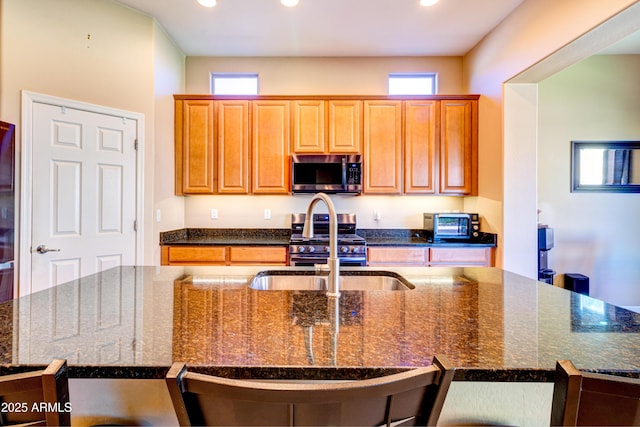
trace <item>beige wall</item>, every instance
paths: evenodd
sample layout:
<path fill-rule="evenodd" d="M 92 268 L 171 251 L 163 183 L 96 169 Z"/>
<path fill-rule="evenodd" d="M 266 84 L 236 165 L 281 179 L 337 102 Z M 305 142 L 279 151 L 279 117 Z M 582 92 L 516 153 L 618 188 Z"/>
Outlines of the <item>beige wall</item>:
<path fill-rule="evenodd" d="M 23 90 L 144 114 L 144 211 L 140 216 L 145 219 L 144 236 L 145 258 L 141 261 L 147 264 L 156 262 L 153 258 L 157 243 L 158 230 L 154 222 L 154 190 L 159 192 L 161 202 L 166 193 L 154 186 L 156 156 L 155 145 L 156 131 L 160 136 L 161 158 L 172 152 L 172 121 L 159 122 L 157 129 L 155 118 L 172 116 L 171 94 L 184 88 L 184 58 L 152 18 L 116 4 L 109 0 L 2 0 L 0 20 L 0 109 L 2 120 L 17 123 L 18 163 L 20 158 L 20 128 L 21 94 Z M 171 225 L 183 225 L 182 201 L 173 207 Z"/>
<path fill-rule="evenodd" d="M 507 269 L 529 275 L 536 273 L 536 177 L 535 159 L 521 154 L 535 151 L 536 131 L 535 126 L 536 112 L 535 88 L 523 88 L 524 92 L 514 88 L 510 93 L 514 105 L 523 110 L 504 111 L 504 83 L 543 60 L 553 56 L 558 50 L 579 38 L 624 9 L 639 2 L 635 0 L 562 0 L 527 0 L 465 56 L 463 69 L 467 92 L 483 94 L 480 100 L 479 159 L 479 198 L 465 202 L 465 209 L 483 212 L 489 226 L 500 232 L 497 263 Z M 569 65 L 585 57 L 579 55 L 571 57 L 570 50 L 565 57 Z M 578 54 L 588 56 L 599 46 L 593 42 L 590 52 L 588 46 Z M 520 83 L 537 83 L 537 81 L 525 80 Z M 503 121 L 503 117 L 509 117 L 509 122 Z M 521 139 L 523 133 L 529 137 Z M 521 127 L 524 121 L 526 128 Z"/>
<path fill-rule="evenodd" d="M 251 72 L 259 74 L 259 94 L 264 95 L 315 95 L 319 94 L 344 95 L 358 94 L 363 95 L 387 95 L 388 74 L 392 72 L 438 72 L 439 94 L 461 94 L 465 92 L 462 82 L 462 57 L 365 57 L 359 58 L 343 57 L 190 57 L 187 60 L 187 93 L 210 93 L 210 72 Z"/>
<path fill-rule="evenodd" d="M 640 305 L 640 238 L 640 222 L 638 218 L 640 199 L 636 194 L 624 194 L 570 193 L 570 140 L 638 140 L 640 133 L 640 80 L 640 55 L 620 55 L 612 56 L 598 55 L 581 62 L 541 82 L 539 88 L 538 199 L 541 211 L 540 220 L 554 228 L 555 247 L 549 253 L 550 267 L 561 273 L 580 273 L 590 277 L 590 295 L 620 305 Z"/>
<path fill-rule="evenodd" d="M 366 95 L 386 95 L 388 74 L 392 72 L 438 72 L 439 92 L 445 94 L 464 94 L 462 82 L 462 61 L 460 57 L 377 57 L 351 58 L 347 57 L 315 58 L 300 58 L 188 57 L 187 63 L 187 93 L 210 93 L 210 72 L 255 72 L 259 74 L 259 92 L 263 95 L 316 95 L 320 94 L 343 95 L 353 94 Z M 292 196 L 194 196 L 185 198 L 185 223 L 187 227 L 218 227 L 287 228 L 290 224 L 290 213 L 304 212 L 311 196 L 296 195 Z M 458 197 L 406 196 L 333 196 L 333 201 L 339 211 L 356 213 L 359 228 L 422 228 L 422 212 L 452 210 L 461 211 L 465 199 Z M 217 209 L 219 216 L 215 221 L 210 218 L 210 209 Z M 264 219 L 264 209 L 271 210 L 271 220 Z M 374 221 L 374 211 L 380 211 L 380 221 Z"/>
<path fill-rule="evenodd" d="M 146 135 L 152 135 L 153 99 L 153 64 L 152 60 L 153 20 L 106 0 L 57 0 L 53 2 L 37 0 L 2 0 L 2 46 L 1 81 L 2 95 L 0 100 L 5 120 L 20 123 L 20 91 L 24 90 L 143 113 L 147 118 Z"/>
<path fill-rule="evenodd" d="M 154 27 L 154 39 L 153 50 L 154 66 L 153 71 L 155 106 L 154 104 L 153 175 L 149 174 L 151 184 L 147 188 L 153 187 L 153 211 L 146 215 L 147 220 L 153 224 L 152 231 L 152 246 L 148 252 L 151 257 L 147 263 L 159 264 L 160 257 L 159 236 L 160 231 L 184 228 L 184 198 L 174 196 L 174 103 L 173 94 L 185 92 L 185 57 L 162 28 L 156 23 Z"/>

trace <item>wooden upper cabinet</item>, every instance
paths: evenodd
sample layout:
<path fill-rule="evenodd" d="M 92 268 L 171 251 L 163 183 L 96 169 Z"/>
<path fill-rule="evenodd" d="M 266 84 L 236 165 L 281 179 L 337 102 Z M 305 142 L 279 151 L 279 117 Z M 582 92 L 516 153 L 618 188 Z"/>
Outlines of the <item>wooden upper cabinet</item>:
<path fill-rule="evenodd" d="M 364 101 L 364 183 L 363 192 L 370 194 L 398 194 L 402 192 L 402 101 L 389 100 Z"/>
<path fill-rule="evenodd" d="M 297 97 L 269 96 L 247 99 L 216 97 L 205 95 L 175 95 L 175 194 L 290 194 L 290 153 L 342 154 L 361 153 L 363 158 L 363 193 L 368 194 L 403 194 L 477 195 L 478 153 L 478 95 L 466 95 L 400 99 L 396 98 L 321 96 L 303 96 Z"/>
<path fill-rule="evenodd" d="M 454 194 L 477 195 L 477 166 L 478 162 L 477 153 L 477 101 L 471 100 L 441 100 L 441 110 L 440 151 L 439 155 L 440 165 L 440 194 Z"/>
<path fill-rule="evenodd" d="M 250 152 L 250 144 L 249 135 L 250 131 L 249 120 L 249 100 L 224 100 L 215 102 L 216 106 L 216 123 L 217 159 L 218 193 L 225 194 L 248 194 L 250 183 L 250 170 L 249 166 Z"/>
<path fill-rule="evenodd" d="M 293 151 L 297 153 L 322 153 L 326 152 L 325 133 L 326 124 L 325 119 L 325 109 L 326 102 L 323 100 L 294 100 L 292 103 L 293 113 L 292 111 Z"/>
<path fill-rule="evenodd" d="M 253 148 L 252 163 L 252 192 L 256 194 L 285 194 L 290 192 L 290 162 L 289 158 L 290 134 L 290 100 L 253 100 L 252 105 L 252 142 Z"/>
<path fill-rule="evenodd" d="M 404 193 L 413 193 L 432 194 L 436 192 L 436 146 L 438 141 L 439 115 L 438 101 L 432 100 L 407 100 L 405 104 L 405 118 L 404 189 Z"/>
<path fill-rule="evenodd" d="M 214 102 L 210 100 L 176 100 L 175 105 L 175 161 L 176 185 L 175 190 L 176 194 L 211 194 L 215 191 L 214 182 Z"/>
<path fill-rule="evenodd" d="M 358 100 L 326 100 L 312 99 L 310 100 L 293 100 L 292 105 L 292 150 L 296 153 L 314 153 L 318 154 L 341 153 L 361 153 L 362 101 Z"/>
<path fill-rule="evenodd" d="M 328 100 L 328 141 L 329 145 L 328 150 L 332 153 L 360 153 L 362 144 L 361 130 L 362 128 L 362 100 Z"/>

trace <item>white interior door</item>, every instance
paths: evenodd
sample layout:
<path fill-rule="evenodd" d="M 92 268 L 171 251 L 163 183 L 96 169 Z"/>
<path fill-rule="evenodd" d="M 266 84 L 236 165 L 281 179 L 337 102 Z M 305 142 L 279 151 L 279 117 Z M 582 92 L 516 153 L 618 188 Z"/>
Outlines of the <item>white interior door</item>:
<path fill-rule="evenodd" d="M 112 115 L 38 102 L 34 102 L 32 108 L 32 219 L 31 258 L 31 293 L 115 266 L 136 264 L 136 149 L 137 121 Z"/>

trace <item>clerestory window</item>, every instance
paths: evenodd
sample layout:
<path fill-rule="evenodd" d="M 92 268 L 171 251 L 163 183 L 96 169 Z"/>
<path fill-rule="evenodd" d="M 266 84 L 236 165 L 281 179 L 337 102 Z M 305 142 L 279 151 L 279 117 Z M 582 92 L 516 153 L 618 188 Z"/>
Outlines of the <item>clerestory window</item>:
<path fill-rule="evenodd" d="M 433 95 L 437 93 L 437 77 L 436 73 L 390 73 L 388 79 L 389 83 L 389 87 L 388 91 L 389 95 Z"/>
<path fill-rule="evenodd" d="M 211 73 L 211 92 L 215 95 L 258 95 L 258 73 Z"/>

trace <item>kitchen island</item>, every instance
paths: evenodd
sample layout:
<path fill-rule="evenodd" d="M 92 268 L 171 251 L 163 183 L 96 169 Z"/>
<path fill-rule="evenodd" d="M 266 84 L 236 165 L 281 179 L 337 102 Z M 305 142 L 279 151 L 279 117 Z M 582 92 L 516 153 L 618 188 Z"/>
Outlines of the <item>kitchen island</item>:
<path fill-rule="evenodd" d="M 54 358 L 68 359 L 70 378 L 131 379 L 162 380 L 172 362 L 185 361 L 197 371 L 240 378 L 303 380 L 327 380 L 364 378 L 429 364 L 434 354 L 444 354 L 456 368 L 454 382 L 530 382 L 551 384 L 556 359 L 570 359 L 581 369 L 640 377 L 640 315 L 609 304 L 494 268 L 384 268 L 404 276 L 416 289 L 401 291 L 343 291 L 340 299 L 339 320 L 331 321 L 327 298 L 322 291 L 270 291 L 249 289 L 248 285 L 254 274 L 270 267 L 118 267 L 0 305 L 0 315 L 3 319 L 0 346 L 3 373 L 21 370 L 27 365 L 46 365 Z M 296 268 L 274 267 L 292 274 Z M 343 270 L 368 270 L 372 268 L 351 268 Z"/>

